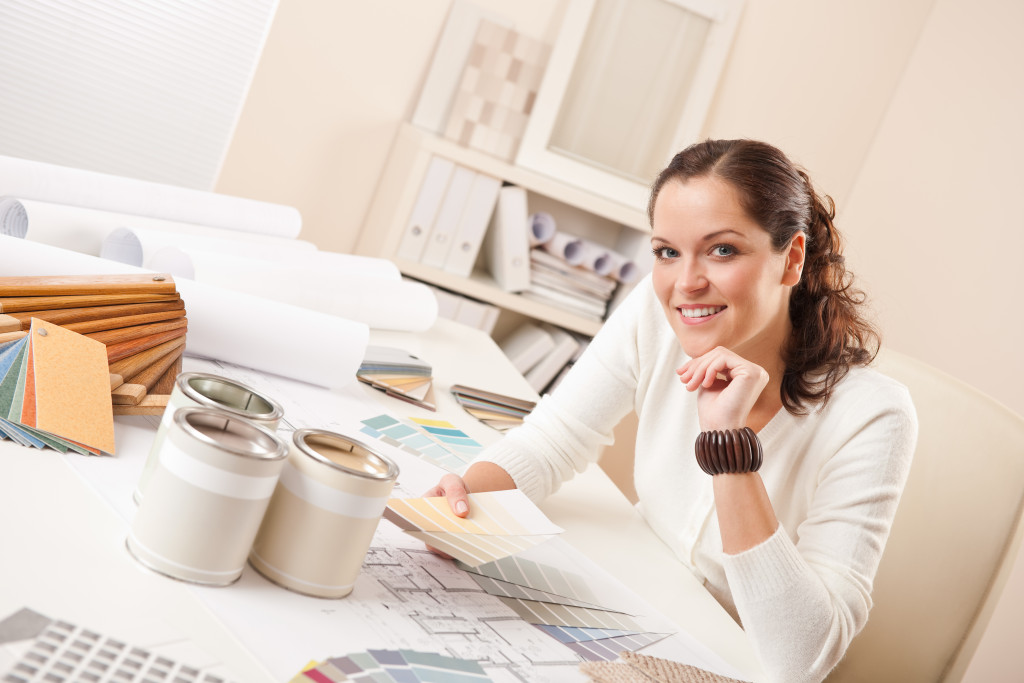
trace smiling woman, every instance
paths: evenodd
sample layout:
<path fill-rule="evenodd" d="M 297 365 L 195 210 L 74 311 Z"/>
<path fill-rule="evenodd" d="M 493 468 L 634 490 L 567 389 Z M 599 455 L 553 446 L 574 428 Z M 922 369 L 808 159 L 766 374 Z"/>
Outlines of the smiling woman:
<path fill-rule="evenodd" d="M 462 477 L 447 475 L 429 495 L 446 495 L 456 515 L 469 513 L 465 493 L 515 487 L 540 500 L 598 457 L 618 421 L 633 409 L 638 417 L 634 479 L 641 513 L 665 542 L 745 628 L 771 681 L 819 681 L 834 667 L 867 620 L 872 584 L 910 465 L 917 434 L 916 414 L 905 387 L 867 367 L 876 352 L 877 336 L 863 318 L 861 301 L 844 266 L 830 200 L 817 195 L 807 175 L 770 144 L 741 140 L 697 143 L 677 155 L 654 183 L 649 206 L 655 264 L 652 274 L 619 306 L 554 393 L 545 397 L 523 425 L 486 450 Z"/>

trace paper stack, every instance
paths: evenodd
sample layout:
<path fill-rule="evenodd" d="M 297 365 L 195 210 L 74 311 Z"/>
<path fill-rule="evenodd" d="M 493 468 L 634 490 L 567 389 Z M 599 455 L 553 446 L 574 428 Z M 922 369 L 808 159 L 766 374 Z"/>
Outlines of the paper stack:
<path fill-rule="evenodd" d="M 567 364 L 573 361 L 581 346 L 581 341 L 567 331 L 547 323 L 524 323 L 514 330 L 498 344 L 519 372 L 523 374 L 534 390 L 542 394 Z"/>
<path fill-rule="evenodd" d="M 26 338 L 35 320 L 43 321 L 83 336 L 99 344 L 108 366 L 107 390 L 114 414 L 162 414 L 180 369 L 187 328 L 186 308 L 170 275 L 145 273 L 108 275 L 0 277 L 0 343 Z"/>
<path fill-rule="evenodd" d="M 571 265 L 563 259 L 553 255 L 541 248 L 535 248 L 530 251 L 531 272 L 530 277 L 530 286 L 523 296 L 552 304 L 586 317 L 602 320 L 606 314 L 608 303 L 614 294 L 618 284 L 617 280 L 606 275 L 601 275 L 584 267 Z"/>
<path fill-rule="evenodd" d="M 429 364 L 403 350 L 390 347 L 372 345 L 367 347 L 366 355 L 356 375 L 359 380 L 384 392 L 388 395 L 434 411 L 436 407 L 432 384 L 432 369 Z"/>

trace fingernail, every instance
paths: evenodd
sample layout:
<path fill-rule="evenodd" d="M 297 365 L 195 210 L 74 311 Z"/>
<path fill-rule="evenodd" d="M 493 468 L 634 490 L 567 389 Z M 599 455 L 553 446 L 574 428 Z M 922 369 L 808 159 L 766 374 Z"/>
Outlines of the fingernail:
<path fill-rule="evenodd" d="M 468 510 L 468 504 L 464 501 L 458 501 L 456 504 L 456 512 L 459 514 L 465 514 Z"/>

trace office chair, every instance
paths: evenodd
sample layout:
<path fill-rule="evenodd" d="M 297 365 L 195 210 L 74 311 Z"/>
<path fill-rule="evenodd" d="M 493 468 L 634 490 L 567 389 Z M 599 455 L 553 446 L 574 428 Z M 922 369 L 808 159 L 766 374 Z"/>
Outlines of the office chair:
<path fill-rule="evenodd" d="M 878 369 L 909 387 L 919 417 L 919 439 L 910 474 L 874 584 L 872 609 L 865 628 L 853 641 L 845 657 L 827 679 L 828 683 L 865 682 L 961 681 L 1010 574 L 1024 532 L 1021 517 L 1024 494 L 1024 419 L 983 393 L 919 361 L 892 351 L 883 351 L 876 362 Z"/>

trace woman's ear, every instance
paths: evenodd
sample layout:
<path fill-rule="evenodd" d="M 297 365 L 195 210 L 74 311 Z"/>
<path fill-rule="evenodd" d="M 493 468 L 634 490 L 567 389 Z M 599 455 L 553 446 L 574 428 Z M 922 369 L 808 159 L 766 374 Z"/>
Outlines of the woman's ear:
<path fill-rule="evenodd" d="M 804 232 L 800 231 L 795 234 L 791 241 L 786 257 L 786 266 L 783 274 L 782 285 L 795 286 L 799 283 L 802 273 L 805 260 L 805 254 L 806 236 Z"/>

